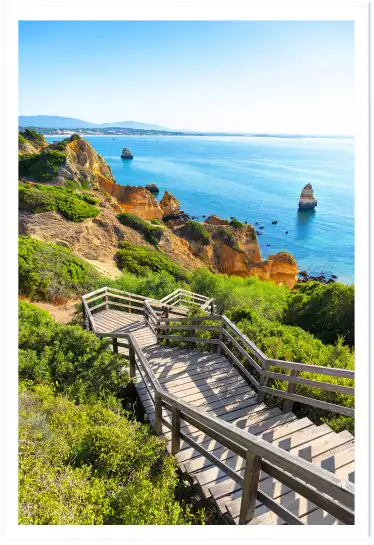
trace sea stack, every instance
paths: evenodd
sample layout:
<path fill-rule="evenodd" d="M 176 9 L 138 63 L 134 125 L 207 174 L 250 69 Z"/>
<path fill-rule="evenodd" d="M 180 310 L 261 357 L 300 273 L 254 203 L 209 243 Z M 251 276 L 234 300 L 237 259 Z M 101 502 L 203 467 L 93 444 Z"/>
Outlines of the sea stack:
<path fill-rule="evenodd" d="M 121 156 L 122 159 L 133 159 L 133 155 L 132 154 L 128 148 L 124 148 L 122 151 Z"/>
<path fill-rule="evenodd" d="M 312 185 L 309 183 L 305 185 L 301 193 L 299 203 L 299 210 L 310 210 L 314 209 L 317 205 L 317 201 L 314 196 L 313 191 Z"/>

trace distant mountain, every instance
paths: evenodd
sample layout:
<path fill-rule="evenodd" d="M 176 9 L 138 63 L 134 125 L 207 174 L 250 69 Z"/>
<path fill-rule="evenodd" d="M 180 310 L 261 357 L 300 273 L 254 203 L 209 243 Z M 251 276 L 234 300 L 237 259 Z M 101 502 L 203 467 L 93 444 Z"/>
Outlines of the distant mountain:
<path fill-rule="evenodd" d="M 19 116 L 19 126 L 24 127 L 36 127 L 45 128 L 64 129 L 87 128 L 106 128 L 110 127 L 127 128 L 146 130 L 171 130 L 160 126 L 131 121 L 125 121 L 97 124 L 74 118 L 57 116 L 41 115 L 36 116 Z"/>

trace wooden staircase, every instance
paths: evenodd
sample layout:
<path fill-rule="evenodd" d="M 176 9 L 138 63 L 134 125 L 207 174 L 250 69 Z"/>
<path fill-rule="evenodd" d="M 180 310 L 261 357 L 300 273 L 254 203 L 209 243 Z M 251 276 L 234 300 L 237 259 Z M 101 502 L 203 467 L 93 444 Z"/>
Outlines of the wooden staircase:
<path fill-rule="evenodd" d="M 231 344 L 225 345 L 221 328 L 217 340 L 209 339 L 219 348 L 214 352 L 193 350 L 191 345 L 203 340 L 194 336 L 199 327 L 204 331 L 216 331 L 218 326 L 205 324 L 214 322 L 215 315 L 193 320 L 185 317 L 187 307 L 179 304 L 165 308 L 162 303 L 129 294 L 130 299 L 138 298 L 144 315 L 134 312 L 133 301 L 130 313 L 111 306 L 108 296 L 93 314 L 88 306 L 93 294 L 88 294 L 84 316 L 98 336 L 111 338 L 114 350 L 129 356 L 131 373 L 144 409 L 157 434 L 165 437 L 167 450 L 175 456 L 181 469 L 205 498 L 213 502 L 224 523 L 232 524 L 314 524 L 354 524 L 354 437 L 347 431 L 336 433 L 326 424 L 317 426 L 307 418 L 298 419 L 289 409 L 296 394 L 291 381 L 286 412 L 278 407 L 269 407 L 264 403 L 261 388 L 267 388 L 263 375 L 249 374 L 242 352 L 253 360 L 254 369 L 260 368 L 259 359 L 255 360 L 257 347 L 243 336 L 245 343 L 241 342 L 234 324 L 230 330 Z M 160 344 L 161 339 L 181 339 L 190 344 L 188 348 L 171 347 Z M 189 335 L 182 338 L 172 334 L 186 327 Z M 206 301 L 199 299 L 199 306 L 207 306 Z M 343 371 L 328 368 L 328 373 Z M 214 310 L 210 299 L 209 310 Z M 345 413 L 346 407 L 337 410 Z"/>

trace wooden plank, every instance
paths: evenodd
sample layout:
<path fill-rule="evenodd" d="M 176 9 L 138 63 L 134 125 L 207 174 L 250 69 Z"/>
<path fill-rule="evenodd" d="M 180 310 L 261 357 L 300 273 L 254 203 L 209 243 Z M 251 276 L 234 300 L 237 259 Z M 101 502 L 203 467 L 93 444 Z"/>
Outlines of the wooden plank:
<path fill-rule="evenodd" d="M 157 338 L 163 339 L 178 340 L 184 342 L 193 342 L 198 343 L 196 342 L 207 344 L 219 344 L 219 339 L 213 339 L 193 337 L 183 337 L 175 335 L 170 335 L 160 334 Z"/>
<path fill-rule="evenodd" d="M 300 403 L 323 409 L 348 416 L 354 417 L 354 409 L 322 401 L 314 398 L 310 398 L 303 396 L 263 386 L 261 391 L 275 396 L 300 402 Z"/>
<path fill-rule="evenodd" d="M 271 359 L 267 358 L 268 365 L 279 367 L 286 369 L 294 369 L 300 371 L 319 374 L 329 376 L 354 379 L 355 375 L 355 372 L 351 370 L 334 368 L 330 367 L 325 367 L 312 364 L 306 364 L 294 362 L 279 360 Z"/>
<path fill-rule="evenodd" d="M 210 315 L 206 316 L 194 317 L 174 318 L 159 318 L 160 324 L 167 323 L 175 322 L 186 323 L 190 323 L 191 321 L 192 320 L 197 322 L 210 321 L 222 321 L 222 316 L 218 315 Z"/>
<path fill-rule="evenodd" d="M 325 382 L 308 379 L 301 377 L 292 376 L 268 371 L 265 371 L 264 374 L 270 378 L 272 378 L 286 381 L 287 382 L 297 384 L 307 385 L 314 388 L 318 388 L 323 390 L 341 393 L 354 396 L 355 389 L 350 387 L 343 386 Z"/>
<path fill-rule="evenodd" d="M 255 361 L 234 338 L 230 334 L 230 333 L 223 328 L 222 331 L 223 334 L 247 360 L 254 367 L 256 371 L 260 373 L 262 372 L 262 368 Z"/>
<path fill-rule="evenodd" d="M 254 354 L 262 360 L 262 361 L 267 360 L 267 356 L 233 323 L 225 316 L 222 316 L 223 324 L 229 327 L 240 339 L 251 351 Z"/>

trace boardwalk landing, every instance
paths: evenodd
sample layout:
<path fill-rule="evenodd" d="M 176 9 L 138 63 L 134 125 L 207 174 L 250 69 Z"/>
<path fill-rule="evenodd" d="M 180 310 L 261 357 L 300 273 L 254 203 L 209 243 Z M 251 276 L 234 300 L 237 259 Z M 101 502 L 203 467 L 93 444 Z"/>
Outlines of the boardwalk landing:
<path fill-rule="evenodd" d="M 283 412 L 278 408 L 269 408 L 258 400 L 258 395 L 223 355 L 167 347 L 157 344 L 157 338 L 142 316 L 111 309 L 95 312 L 94 319 L 97 330 L 102 332 L 133 333 L 162 387 L 179 398 L 238 427 L 335 474 L 344 480 L 354 482 L 354 437 L 347 431 L 336 433 L 326 424 L 316 426 L 307 418 L 298 419 L 292 412 Z M 242 491 L 241 487 L 222 470 L 182 440 L 179 451 L 176 455 L 181 470 L 187 473 L 195 484 L 199 486 L 203 495 L 213 501 L 226 522 L 238 525 Z M 306 524 L 320 525 L 343 524 L 337 519 L 262 471 L 259 479 L 259 489 L 299 518 Z M 245 460 L 183 420 L 180 429 L 243 477 Z M 248 524 L 285 524 L 284 520 L 257 500 L 254 518 Z M 135 380 L 140 398 L 151 423 L 154 423 L 155 408 L 142 379 L 138 375 Z M 171 431 L 164 425 L 162 431 L 168 442 L 167 447 L 171 452 Z M 171 412 L 163 408 L 163 417 L 171 423 Z"/>

